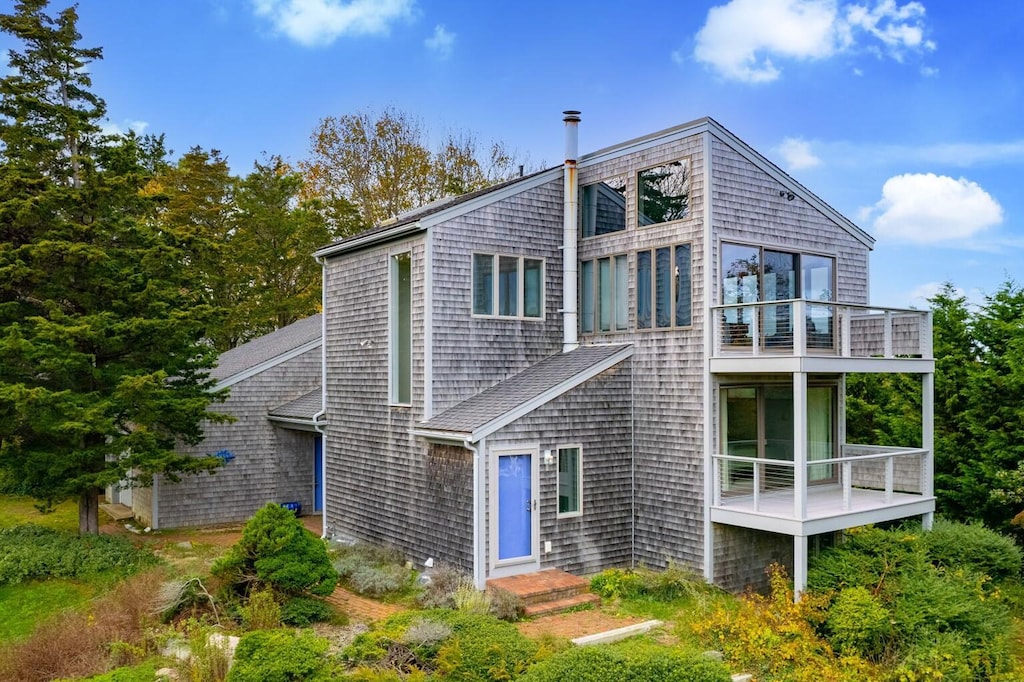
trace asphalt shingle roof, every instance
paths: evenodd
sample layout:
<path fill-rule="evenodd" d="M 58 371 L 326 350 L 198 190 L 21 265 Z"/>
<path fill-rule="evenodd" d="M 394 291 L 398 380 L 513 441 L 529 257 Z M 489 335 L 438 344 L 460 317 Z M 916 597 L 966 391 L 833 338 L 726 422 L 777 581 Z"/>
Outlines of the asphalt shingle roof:
<path fill-rule="evenodd" d="M 321 315 L 317 314 L 298 321 L 222 353 L 218 358 L 217 365 L 210 373 L 211 378 L 223 381 L 304 345 L 321 337 Z"/>
<path fill-rule="evenodd" d="M 322 389 L 318 387 L 296 399 L 275 408 L 269 411 L 269 416 L 293 419 L 297 419 L 312 420 L 317 413 L 321 410 L 321 401 Z"/>
<path fill-rule="evenodd" d="M 583 346 L 572 351 L 551 356 L 515 375 L 477 394 L 420 424 L 423 429 L 469 434 L 578 375 L 585 372 L 626 348 L 630 344 L 610 344 L 608 345 Z"/>

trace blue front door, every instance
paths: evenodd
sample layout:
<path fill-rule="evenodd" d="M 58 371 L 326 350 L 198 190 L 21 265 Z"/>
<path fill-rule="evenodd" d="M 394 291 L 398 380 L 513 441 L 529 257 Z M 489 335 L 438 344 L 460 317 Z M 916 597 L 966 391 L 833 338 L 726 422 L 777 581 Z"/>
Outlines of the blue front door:
<path fill-rule="evenodd" d="M 318 512 L 322 512 L 323 502 L 323 436 L 319 434 L 315 436 L 314 457 L 314 511 Z"/>
<path fill-rule="evenodd" d="M 533 557 L 532 472 L 532 454 L 527 454 L 498 455 L 498 560 L 502 561 L 523 558 Z"/>

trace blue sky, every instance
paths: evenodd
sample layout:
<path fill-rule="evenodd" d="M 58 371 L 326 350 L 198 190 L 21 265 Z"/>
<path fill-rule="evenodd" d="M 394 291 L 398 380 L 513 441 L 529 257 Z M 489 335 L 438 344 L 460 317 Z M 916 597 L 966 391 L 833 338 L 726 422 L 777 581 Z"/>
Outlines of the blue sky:
<path fill-rule="evenodd" d="M 500 140 L 536 165 L 558 163 L 562 154 L 562 109 L 581 109 L 580 148 L 583 153 L 709 114 L 877 238 L 872 260 L 872 303 L 925 306 L 924 298 L 949 279 L 975 302 L 1018 273 L 1024 258 L 1024 1 L 920 0 L 716 0 L 565 3 L 529 0 L 514 3 L 438 0 L 84 0 L 79 8 L 83 45 L 104 47 L 104 60 L 92 66 L 94 90 L 108 102 L 108 127 L 166 134 L 168 145 L 178 154 L 195 145 L 222 150 L 236 172 L 245 173 L 264 151 L 297 161 L 307 154 L 309 135 L 321 117 L 394 106 L 416 116 L 439 137 L 448 129 L 472 131 L 481 141 Z M 54 0 L 52 13 L 66 5 Z"/>

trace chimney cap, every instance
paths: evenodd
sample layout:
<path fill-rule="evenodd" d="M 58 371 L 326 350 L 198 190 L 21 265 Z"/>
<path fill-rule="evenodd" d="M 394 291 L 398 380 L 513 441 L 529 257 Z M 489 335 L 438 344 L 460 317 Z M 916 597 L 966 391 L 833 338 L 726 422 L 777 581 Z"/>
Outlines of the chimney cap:
<path fill-rule="evenodd" d="M 564 122 L 580 122 L 580 111 L 576 110 L 567 110 L 563 111 L 564 117 Z"/>

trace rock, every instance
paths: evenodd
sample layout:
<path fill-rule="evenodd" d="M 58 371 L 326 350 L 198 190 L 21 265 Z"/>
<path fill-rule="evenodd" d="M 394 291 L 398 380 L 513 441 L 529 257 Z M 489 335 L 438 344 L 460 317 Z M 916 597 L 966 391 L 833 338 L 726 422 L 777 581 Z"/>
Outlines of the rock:
<path fill-rule="evenodd" d="M 169 682 L 176 682 L 178 679 L 178 673 L 174 668 L 165 668 L 157 669 L 155 675 L 158 682 L 168 681 Z"/>
<path fill-rule="evenodd" d="M 193 548 L 193 544 L 189 541 L 184 541 L 176 543 L 176 547 L 187 550 L 191 550 Z"/>
<path fill-rule="evenodd" d="M 714 650 L 704 651 L 702 655 L 705 658 L 717 661 L 723 661 L 724 657 L 723 653 L 719 651 Z"/>

